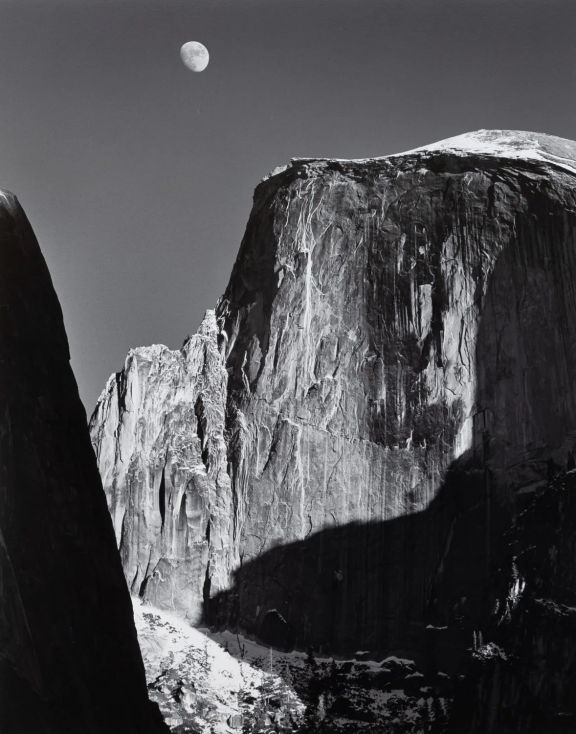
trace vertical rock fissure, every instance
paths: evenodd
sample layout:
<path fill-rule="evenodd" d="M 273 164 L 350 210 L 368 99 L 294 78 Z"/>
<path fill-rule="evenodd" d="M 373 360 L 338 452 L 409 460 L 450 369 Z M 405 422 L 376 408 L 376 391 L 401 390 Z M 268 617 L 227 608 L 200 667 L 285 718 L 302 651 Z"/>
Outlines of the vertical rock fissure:
<path fill-rule="evenodd" d="M 162 470 L 161 479 L 159 487 L 159 510 L 161 518 L 161 532 L 165 531 L 164 530 L 166 509 L 166 499 L 165 476 L 165 465 Z"/>
<path fill-rule="evenodd" d="M 152 554 L 152 547 L 150 550 L 148 560 L 141 584 L 140 584 L 138 592 L 138 596 L 143 599 L 145 594 L 149 579 L 149 573 L 150 565 Z"/>
<path fill-rule="evenodd" d="M 196 424 L 197 435 L 200 443 L 201 451 L 201 457 L 207 473 L 210 471 L 210 459 L 208 447 L 207 417 L 202 394 L 197 397 L 194 408 L 197 423 Z"/>

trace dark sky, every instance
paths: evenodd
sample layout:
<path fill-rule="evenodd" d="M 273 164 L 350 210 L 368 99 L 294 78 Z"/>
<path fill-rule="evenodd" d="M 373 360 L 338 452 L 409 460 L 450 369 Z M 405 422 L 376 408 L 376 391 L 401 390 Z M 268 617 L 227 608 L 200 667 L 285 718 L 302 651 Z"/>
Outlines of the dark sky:
<path fill-rule="evenodd" d="M 3 0 L 0 12 L 0 186 L 17 193 L 38 235 L 63 307 L 74 369 L 89 414 L 109 374 L 120 369 L 129 348 L 158 342 L 177 348 L 224 291 L 248 217 L 253 189 L 263 175 L 295 156 L 369 157 L 398 152 L 479 128 L 524 129 L 576 139 L 576 2 L 568 0 Z M 187 40 L 199 40 L 209 48 L 211 62 L 205 72 L 193 74 L 179 61 L 180 46 Z"/>

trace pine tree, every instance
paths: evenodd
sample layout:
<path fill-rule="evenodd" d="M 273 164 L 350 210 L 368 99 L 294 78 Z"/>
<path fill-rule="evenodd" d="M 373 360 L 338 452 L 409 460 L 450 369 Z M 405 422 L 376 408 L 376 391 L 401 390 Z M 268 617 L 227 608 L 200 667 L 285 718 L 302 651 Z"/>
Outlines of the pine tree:
<path fill-rule="evenodd" d="M 308 679 L 307 684 L 307 695 L 308 703 L 304 715 L 304 719 L 298 734 L 313 734 L 320 731 L 320 723 L 318 715 L 318 710 L 321 687 L 321 682 L 319 676 L 319 669 L 318 664 L 314 658 L 313 649 L 309 646 L 306 664 L 306 671 Z"/>
<path fill-rule="evenodd" d="M 420 710 L 420 722 L 422 734 L 430 734 L 431 730 L 430 723 L 430 710 L 429 706 L 430 700 L 427 698 L 425 698 Z"/>
<path fill-rule="evenodd" d="M 431 734 L 444 734 L 448 722 L 447 717 L 439 697 L 435 695 L 432 701 L 432 707 L 433 719 L 430 728 Z"/>

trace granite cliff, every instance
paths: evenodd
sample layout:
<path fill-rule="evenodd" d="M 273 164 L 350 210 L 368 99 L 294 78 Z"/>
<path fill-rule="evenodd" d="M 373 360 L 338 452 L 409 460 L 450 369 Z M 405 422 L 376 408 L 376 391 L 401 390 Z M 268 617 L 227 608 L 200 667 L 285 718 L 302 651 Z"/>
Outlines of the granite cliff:
<path fill-rule="evenodd" d="M 92 438 L 129 587 L 145 601 L 214 627 L 236 629 L 279 648 L 313 649 L 330 654 L 407 655 L 426 668 L 460 675 L 469 662 L 471 641 L 488 632 L 501 588 L 510 582 L 508 529 L 547 487 L 551 477 L 565 469 L 576 444 L 576 251 L 576 143 L 550 136 L 506 131 L 480 131 L 395 156 L 366 160 L 296 159 L 261 181 L 228 289 L 197 332 L 178 351 L 157 345 L 130 351 L 123 370 L 110 378 L 91 419 Z"/>
<path fill-rule="evenodd" d="M 60 306 L 34 233 L 15 196 L 5 191 L 0 192 L 0 587 L 0 729 L 3 734 L 158 734 L 167 730 L 158 711 L 148 700 L 142 659 L 139 651 L 130 601 L 116 547 L 114 535 L 86 424 L 86 418 L 69 361 L 68 346 Z"/>

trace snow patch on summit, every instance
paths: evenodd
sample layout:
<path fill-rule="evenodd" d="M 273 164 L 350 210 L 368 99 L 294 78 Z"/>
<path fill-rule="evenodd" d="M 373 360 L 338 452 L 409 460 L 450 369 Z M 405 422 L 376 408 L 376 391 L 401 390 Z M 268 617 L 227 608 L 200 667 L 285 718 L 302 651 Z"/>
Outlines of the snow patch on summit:
<path fill-rule="evenodd" d="M 291 165 L 309 168 L 315 164 L 337 163 L 344 164 L 367 164 L 415 155 L 424 156 L 440 153 L 446 153 L 464 157 L 473 155 L 497 157 L 509 160 L 533 161 L 550 164 L 571 174 L 576 174 L 576 142 L 548 134 L 513 130 L 492 130 L 483 129 L 466 133 L 403 152 L 368 158 L 347 159 L 339 158 L 291 158 Z M 286 170 L 287 166 L 276 169 L 263 180 Z"/>
<path fill-rule="evenodd" d="M 544 134 L 521 131 L 497 130 L 481 130 L 456 136 L 401 153 L 385 156 L 391 158 L 415 154 L 446 152 L 466 156 L 471 154 L 497 156 L 509 159 L 531 160 L 553 164 L 573 174 L 576 173 L 576 143 L 559 137 Z"/>

